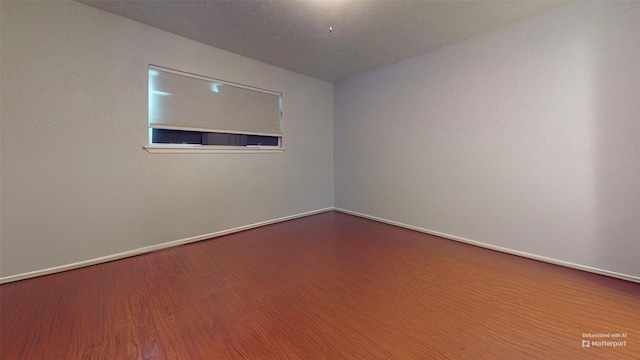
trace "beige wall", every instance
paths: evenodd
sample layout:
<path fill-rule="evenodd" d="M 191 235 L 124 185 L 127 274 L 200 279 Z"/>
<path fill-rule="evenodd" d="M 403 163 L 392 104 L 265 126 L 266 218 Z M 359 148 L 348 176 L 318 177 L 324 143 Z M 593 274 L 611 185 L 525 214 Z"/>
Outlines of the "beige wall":
<path fill-rule="evenodd" d="M 175 240 L 206 234 L 333 206 L 333 85 L 217 49 L 74 2 L 2 2 L 1 19 L 1 193 L 1 276 L 5 277 L 87 260 Z M 147 67 L 149 63 L 282 92 L 284 109 L 284 154 L 149 154 L 142 148 L 147 142 Z"/>
<path fill-rule="evenodd" d="M 340 208 L 517 251 L 628 275 L 640 277 L 640 54 L 640 2 L 577 2 L 550 12 L 447 47 L 342 81 L 335 86 L 335 206 Z"/>

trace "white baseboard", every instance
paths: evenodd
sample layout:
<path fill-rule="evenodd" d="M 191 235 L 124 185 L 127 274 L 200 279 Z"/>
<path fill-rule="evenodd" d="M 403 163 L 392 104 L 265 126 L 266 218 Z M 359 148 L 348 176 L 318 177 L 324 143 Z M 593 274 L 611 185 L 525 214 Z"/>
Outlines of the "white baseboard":
<path fill-rule="evenodd" d="M 607 276 L 633 282 L 640 283 L 640 277 L 620 273 L 546 257 L 480 242 L 440 232 L 430 230 L 349 210 L 333 207 L 316 210 L 280 218 L 207 234 L 181 239 L 144 247 L 115 254 L 74 263 L 0 278 L 0 284 L 61 272 L 112 261 L 130 257 L 154 251 L 217 237 L 276 223 L 295 219 L 334 210 L 340 212 L 412 230 L 464 243 L 501 252 L 575 269 Z"/>
<path fill-rule="evenodd" d="M 544 262 L 579 270 L 607 276 L 637 283 L 640 283 L 640 277 L 619 273 L 584 265 L 577 264 L 556 259 L 515 250 L 503 247 L 480 242 L 448 234 L 430 230 L 385 219 L 360 213 L 353 211 L 340 208 L 334 208 L 334 210 L 340 212 L 404 228 L 436 236 L 472 245 L 526 258 L 528 258 Z"/>
<path fill-rule="evenodd" d="M 144 247 L 115 254 L 83 261 L 49 268 L 5 277 L 0 277 L 0 284 L 41 276 L 66 271 L 117 260 L 171 247 L 213 238 L 259 227 L 325 212 L 335 210 L 332 207 L 307 212 L 252 224 L 235 228 L 197 236 L 176 240 L 154 245 Z"/>

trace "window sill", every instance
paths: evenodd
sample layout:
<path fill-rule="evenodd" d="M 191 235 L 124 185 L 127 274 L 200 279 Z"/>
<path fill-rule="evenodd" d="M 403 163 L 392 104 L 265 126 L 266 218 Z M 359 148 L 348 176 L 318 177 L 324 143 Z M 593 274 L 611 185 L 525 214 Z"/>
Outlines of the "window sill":
<path fill-rule="evenodd" d="M 171 145 L 163 145 L 156 144 L 144 146 L 148 153 L 162 153 L 166 154 L 185 153 L 189 154 L 218 153 L 277 153 L 284 152 L 285 148 L 275 147 L 268 147 L 252 146 L 240 147 L 218 146 L 196 145 L 185 145 L 181 144 Z"/>

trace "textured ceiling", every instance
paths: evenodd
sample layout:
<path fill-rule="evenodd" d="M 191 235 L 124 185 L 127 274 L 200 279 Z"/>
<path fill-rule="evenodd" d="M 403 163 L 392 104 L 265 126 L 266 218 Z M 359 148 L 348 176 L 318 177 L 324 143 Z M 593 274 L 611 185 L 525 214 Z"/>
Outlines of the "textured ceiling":
<path fill-rule="evenodd" d="M 454 43 L 561 6 L 571 1 L 519 1 L 511 0 L 489 1 L 470 1 L 448 0 L 441 1 L 377 0 L 271 0 L 251 1 L 247 0 L 171 1 L 120 0 L 116 1 L 81 1 L 85 4 L 225 50 L 306 75 L 333 82 Z"/>

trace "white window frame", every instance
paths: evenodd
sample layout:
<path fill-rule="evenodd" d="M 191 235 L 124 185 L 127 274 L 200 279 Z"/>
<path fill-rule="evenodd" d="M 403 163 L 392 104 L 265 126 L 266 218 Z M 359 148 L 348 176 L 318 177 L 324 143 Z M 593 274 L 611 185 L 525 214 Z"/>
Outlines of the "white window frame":
<path fill-rule="evenodd" d="M 279 100 L 281 134 L 278 138 L 278 146 L 260 146 L 256 145 L 236 146 L 214 145 L 188 144 L 158 143 L 152 143 L 152 135 L 153 129 L 179 130 L 183 131 L 216 132 L 211 129 L 157 125 L 150 126 L 151 100 L 151 91 L 150 78 L 147 88 L 149 99 L 147 119 L 148 131 L 148 144 L 143 147 L 150 153 L 188 153 L 193 154 L 197 153 L 201 154 L 206 153 L 280 153 L 285 151 L 283 140 L 284 134 L 282 108 L 283 97 L 282 93 L 227 81 L 194 74 L 149 64 L 148 68 L 148 72 L 154 70 L 217 83 L 224 85 L 265 93 L 278 96 Z M 251 131 L 242 133 L 251 135 Z M 218 132 L 234 133 L 227 131 L 220 131 Z"/>

